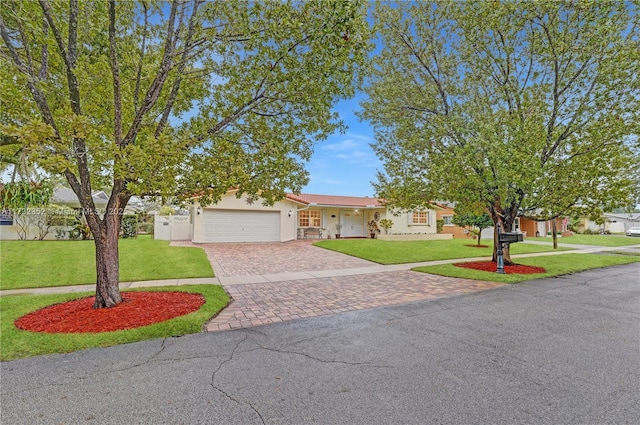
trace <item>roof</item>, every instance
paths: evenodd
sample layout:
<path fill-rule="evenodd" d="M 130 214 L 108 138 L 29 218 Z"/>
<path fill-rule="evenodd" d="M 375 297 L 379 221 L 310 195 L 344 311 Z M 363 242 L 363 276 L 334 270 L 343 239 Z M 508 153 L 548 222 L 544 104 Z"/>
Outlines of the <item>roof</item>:
<path fill-rule="evenodd" d="M 78 204 L 79 200 L 74 191 L 69 188 L 59 187 L 54 189 L 52 200 L 55 203 L 63 203 Z M 108 196 L 102 191 L 93 193 L 93 199 L 96 204 L 106 204 L 108 201 Z"/>
<path fill-rule="evenodd" d="M 640 219 L 640 213 L 604 213 L 603 215 L 606 217 L 615 218 L 633 221 L 639 221 Z"/>
<path fill-rule="evenodd" d="M 308 194 L 300 194 L 296 195 L 292 194 L 286 194 L 287 199 L 307 205 L 327 206 L 356 207 L 364 208 L 369 207 L 384 207 L 383 200 L 378 198 L 343 196 L 328 195 Z"/>

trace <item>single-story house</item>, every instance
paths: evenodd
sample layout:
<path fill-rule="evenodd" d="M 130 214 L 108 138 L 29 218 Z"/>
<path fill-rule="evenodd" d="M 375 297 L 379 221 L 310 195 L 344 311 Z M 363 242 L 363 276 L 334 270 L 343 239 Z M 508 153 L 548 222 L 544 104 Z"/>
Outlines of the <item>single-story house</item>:
<path fill-rule="evenodd" d="M 26 220 L 22 220 L 23 229 L 18 228 L 17 219 L 12 211 L 4 211 L 0 216 L 0 240 L 15 240 L 20 239 L 19 235 L 20 231 L 25 233 L 25 239 L 29 240 L 39 238 L 40 229 L 35 223 L 46 219 L 44 212 L 45 208 L 34 208 L 27 211 L 30 217 Z M 54 189 L 50 202 L 50 204 L 67 208 L 74 211 L 76 217 L 81 217 L 82 211 L 79 201 L 73 190 L 69 188 L 60 187 Z M 96 191 L 93 195 L 94 202 L 98 210 L 105 210 L 108 200 L 108 196 L 102 191 Z M 44 239 L 56 239 L 51 229 Z"/>
<path fill-rule="evenodd" d="M 451 234 L 455 238 L 472 238 L 473 234 L 463 227 L 453 224 L 453 217 L 455 214 L 454 207 L 451 206 L 444 203 L 436 203 L 436 220 L 443 220 L 443 225 L 442 234 Z M 483 235 L 484 238 L 484 232 Z"/>
<path fill-rule="evenodd" d="M 550 235 L 553 229 L 553 220 L 542 221 L 538 221 L 522 217 L 517 217 L 512 231 L 520 232 L 529 237 L 544 237 Z M 566 218 L 559 218 L 555 219 L 556 223 L 556 232 L 563 233 L 568 231 L 568 219 Z"/>
<path fill-rule="evenodd" d="M 523 217 L 516 217 L 512 227 L 513 228 L 506 231 L 523 233 L 524 237 L 546 236 L 552 232 L 552 221 L 537 221 Z M 466 228 L 453 224 L 453 217 L 455 214 L 454 207 L 440 202 L 436 204 L 436 216 L 438 220 L 443 220 L 444 224 L 442 234 L 452 234 L 454 238 L 472 238 L 473 236 Z M 566 232 L 568 229 L 568 219 L 559 217 L 556 221 L 556 232 Z M 483 230 L 482 235 L 483 240 L 493 239 L 494 226 L 492 226 Z"/>
<path fill-rule="evenodd" d="M 629 228 L 634 227 L 640 226 L 640 213 L 636 212 L 637 213 L 604 213 L 603 215 L 605 219 L 605 227 L 609 232 L 614 233 L 622 233 L 626 232 Z"/>
<path fill-rule="evenodd" d="M 599 220 L 593 220 L 587 217 L 581 217 L 575 226 L 578 233 L 593 232 L 600 232 L 604 231 L 612 233 L 624 233 L 631 227 L 640 226 L 640 213 L 636 212 L 631 213 L 604 213 Z"/>
<path fill-rule="evenodd" d="M 305 238 L 311 238 L 360 237 L 369 237 L 370 233 L 368 224 L 374 221 L 376 237 L 384 238 L 386 236 L 379 223 L 381 219 L 388 218 L 394 222 L 387 237 L 398 236 L 436 235 L 436 212 L 431 209 L 409 212 L 394 211 L 386 207 L 382 200 L 376 198 L 305 194 L 287 194 L 285 198 L 271 206 L 264 206 L 261 201 L 232 190 L 225 194 L 218 203 L 210 205 L 201 205 L 197 202 L 192 209 L 192 241 L 196 243 L 227 242 L 256 242 L 287 241 Z"/>
<path fill-rule="evenodd" d="M 72 189 L 63 187 L 55 188 L 51 200 L 51 204 L 67 207 L 75 210 L 80 217 L 82 213 L 82 208 L 76 194 Z M 95 206 L 98 211 L 106 209 L 109 197 L 104 191 L 95 191 L 92 196 Z"/>

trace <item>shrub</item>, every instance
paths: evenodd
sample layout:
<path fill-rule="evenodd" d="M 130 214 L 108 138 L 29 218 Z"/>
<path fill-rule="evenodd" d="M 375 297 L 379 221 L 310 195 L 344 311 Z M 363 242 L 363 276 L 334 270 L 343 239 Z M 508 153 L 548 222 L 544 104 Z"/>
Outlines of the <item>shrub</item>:
<path fill-rule="evenodd" d="M 160 208 L 158 215 L 162 216 L 175 215 L 176 213 L 175 209 L 169 206 L 165 205 Z"/>
<path fill-rule="evenodd" d="M 135 215 L 125 215 L 122 217 L 121 228 L 123 234 L 123 238 L 133 238 L 137 237 L 138 223 L 138 217 Z"/>
<path fill-rule="evenodd" d="M 380 220 L 380 227 L 381 227 L 385 230 L 385 234 L 388 234 L 388 232 L 393 226 L 393 221 L 390 219 L 385 218 L 385 219 Z"/>
<path fill-rule="evenodd" d="M 81 239 L 83 240 L 87 240 L 91 239 L 91 234 L 89 226 L 85 223 L 78 219 L 73 229 L 69 231 L 69 238 L 73 240 L 77 240 Z"/>
<path fill-rule="evenodd" d="M 151 236 L 154 232 L 154 224 L 145 222 L 143 223 L 139 223 L 138 228 L 140 233 L 151 234 Z"/>

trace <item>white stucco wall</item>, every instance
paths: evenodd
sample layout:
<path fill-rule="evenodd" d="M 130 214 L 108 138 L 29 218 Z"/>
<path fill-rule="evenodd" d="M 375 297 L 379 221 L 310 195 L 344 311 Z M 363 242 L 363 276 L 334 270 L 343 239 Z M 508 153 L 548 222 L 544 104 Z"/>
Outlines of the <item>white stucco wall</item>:
<path fill-rule="evenodd" d="M 0 228 L 0 240 L 20 240 L 17 229 L 17 226 L 13 225 L 2 225 Z M 27 226 L 26 232 L 26 236 L 24 240 L 38 240 L 40 230 L 36 225 L 30 224 L 32 225 Z M 44 240 L 56 240 L 56 229 L 62 229 L 66 231 L 73 229 L 69 226 L 66 227 L 52 226 L 49 228 L 49 232 L 44 238 Z M 65 235 L 65 239 L 68 239 L 68 235 Z"/>
<path fill-rule="evenodd" d="M 312 206 L 300 206 L 298 211 L 309 210 L 320 210 L 322 214 L 323 239 L 331 238 L 335 238 L 336 233 L 349 236 L 349 233 L 355 233 L 359 236 L 364 237 L 368 237 L 368 233 L 367 223 L 374 219 L 375 212 L 379 212 L 382 219 L 384 217 L 384 209 L 380 208 L 344 207 Z M 358 228 L 352 231 L 345 229 L 345 213 L 349 213 L 352 217 L 358 213 Z M 335 227 L 338 223 L 342 226 L 339 232 Z"/>
<path fill-rule="evenodd" d="M 211 205 L 201 205 L 197 203 L 192 207 L 191 212 L 193 219 L 193 229 L 192 233 L 193 237 L 192 241 L 196 243 L 204 243 L 203 228 L 203 214 L 197 214 L 197 208 L 210 209 L 234 210 L 247 211 L 278 211 L 280 214 L 280 241 L 282 242 L 296 239 L 297 235 L 296 210 L 299 204 L 286 200 L 277 202 L 272 206 L 264 206 L 261 199 L 257 199 L 251 205 L 247 203 L 247 196 L 243 195 L 239 198 L 236 197 L 236 191 L 225 194 L 218 203 Z M 291 210 L 291 215 L 288 214 Z"/>
<path fill-rule="evenodd" d="M 368 208 L 344 207 L 342 208 L 334 207 L 311 206 L 309 207 L 300 207 L 300 210 L 322 210 L 322 226 L 325 230 L 322 237 L 326 239 L 329 234 L 332 239 L 337 232 L 335 225 L 339 223 L 343 226 L 340 232 L 343 236 L 347 233 L 344 227 L 344 212 L 354 213 L 357 208 L 361 216 L 362 220 L 362 228 L 361 235 L 365 237 L 369 237 L 369 232 L 367 227 L 367 223 L 373 220 L 376 212 L 380 213 L 380 219 L 386 218 L 391 219 L 393 223 L 393 227 L 389 230 L 388 234 L 437 234 L 436 217 L 436 212 L 433 210 L 429 210 L 429 223 L 425 225 L 418 225 L 410 223 L 409 213 L 399 213 L 395 215 L 391 212 L 383 208 Z M 385 234 L 384 230 L 380 226 L 379 221 L 377 221 L 380 232 L 380 234 Z"/>
<path fill-rule="evenodd" d="M 389 234 L 437 234 L 436 215 L 435 210 L 428 210 L 429 215 L 428 224 L 412 224 L 410 221 L 410 213 L 402 212 L 397 212 L 394 215 L 393 211 L 388 211 L 384 214 L 382 214 L 383 218 L 390 218 L 393 222 L 393 227 L 389 230 Z"/>

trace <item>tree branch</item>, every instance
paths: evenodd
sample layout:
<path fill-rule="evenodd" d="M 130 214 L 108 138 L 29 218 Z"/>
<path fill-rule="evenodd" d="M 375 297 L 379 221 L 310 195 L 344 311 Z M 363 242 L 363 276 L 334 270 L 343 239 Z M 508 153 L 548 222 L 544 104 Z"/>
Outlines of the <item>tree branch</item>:
<path fill-rule="evenodd" d="M 178 2 L 175 0 L 172 3 L 168 24 L 164 52 L 159 70 L 154 80 L 147 91 L 144 99 L 140 108 L 135 115 L 132 123 L 126 135 L 122 141 L 122 145 L 125 146 L 133 142 L 139 131 L 141 126 L 143 117 L 148 113 L 158 100 L 159 96 L 170 71 L 172 66 L 172 61 L 174 54 L 174 47 L 173 42 L 175 29 L 176 13 Z"/>
<path fill-rule="evenodd" d="M 57 127 L 45 96 L 38 88 L 35 84 L 36 76 L 32 74 L 30 69 L 22 61 L 15 46 L 13 45 L 9 34 L 4 23 L 1 15 L 0 17 L 0 34 L 9 52 L 9 55 L 20 72 L 27 76 L 27 85 L 39 109 L 44 122 L 52 127 L 57 137 L 60 138 L 60 134 Z"/>
<path fill-rule="evenodd" d="M 78 7 L 77 0 L 69 0 L 69 30 L 68 45 L 66 47 L 62 38 L 62 34 L 56 25 L 53 16 L 53 12 L 50 5 L 47 0 L 39 0 L 42 9 L 45 17 L 52 31 L 62 58 L 65 64 L 68 88 L 69 90 L 69 98 L 72 110 L 78 116 L 82 115 L 77 78 L 74 72 L 75 68 L 77 51 L 77 23 Z"/>
<path fill-rule="evenodd" d="M 155 132 L 155 137 L 158 137 L 161 133 L 165 126 L 170 114 L 181 85 L 182 79 L 187 62 L 187 58 L 190 52 L 190 46 L 191 40 L 195 31 L 195 25 L 197 12 L 198 8 L 203 1 L 201 0 L 196 0 L 194 3 L 192 12 L 189 20 L 189 24 L 183 50 L 181 59 L 177 67 L 177 76 L 172 87 L 170 94 Z"/>
<path fill-rule="evenodd" d="M 136 80 L 133 98 L 134 110 L 137 114 L 138 108 L 138 102 L 142 72 L 146 48 L 146 39 L 148 31 L 148 6 L 146 1 L 141 1 L 144 11 L 144 27 L 142 37 L 142 41 L 140 51 L 140 59 L 138 69 L 137 68 Z"/>
<path fill-rule="evenodd" d="M 115 0 L 109 0 L 109 27 L 108 31 L 109 35 L 109 52 L 110 66 L 112 74 L 114 95 L 114 142 L 119 146 L 121 145 L 122 129 L 122 104 L 120 84 L 119 66 L 118 61 L 116 38 L 116 9 Z"/>

